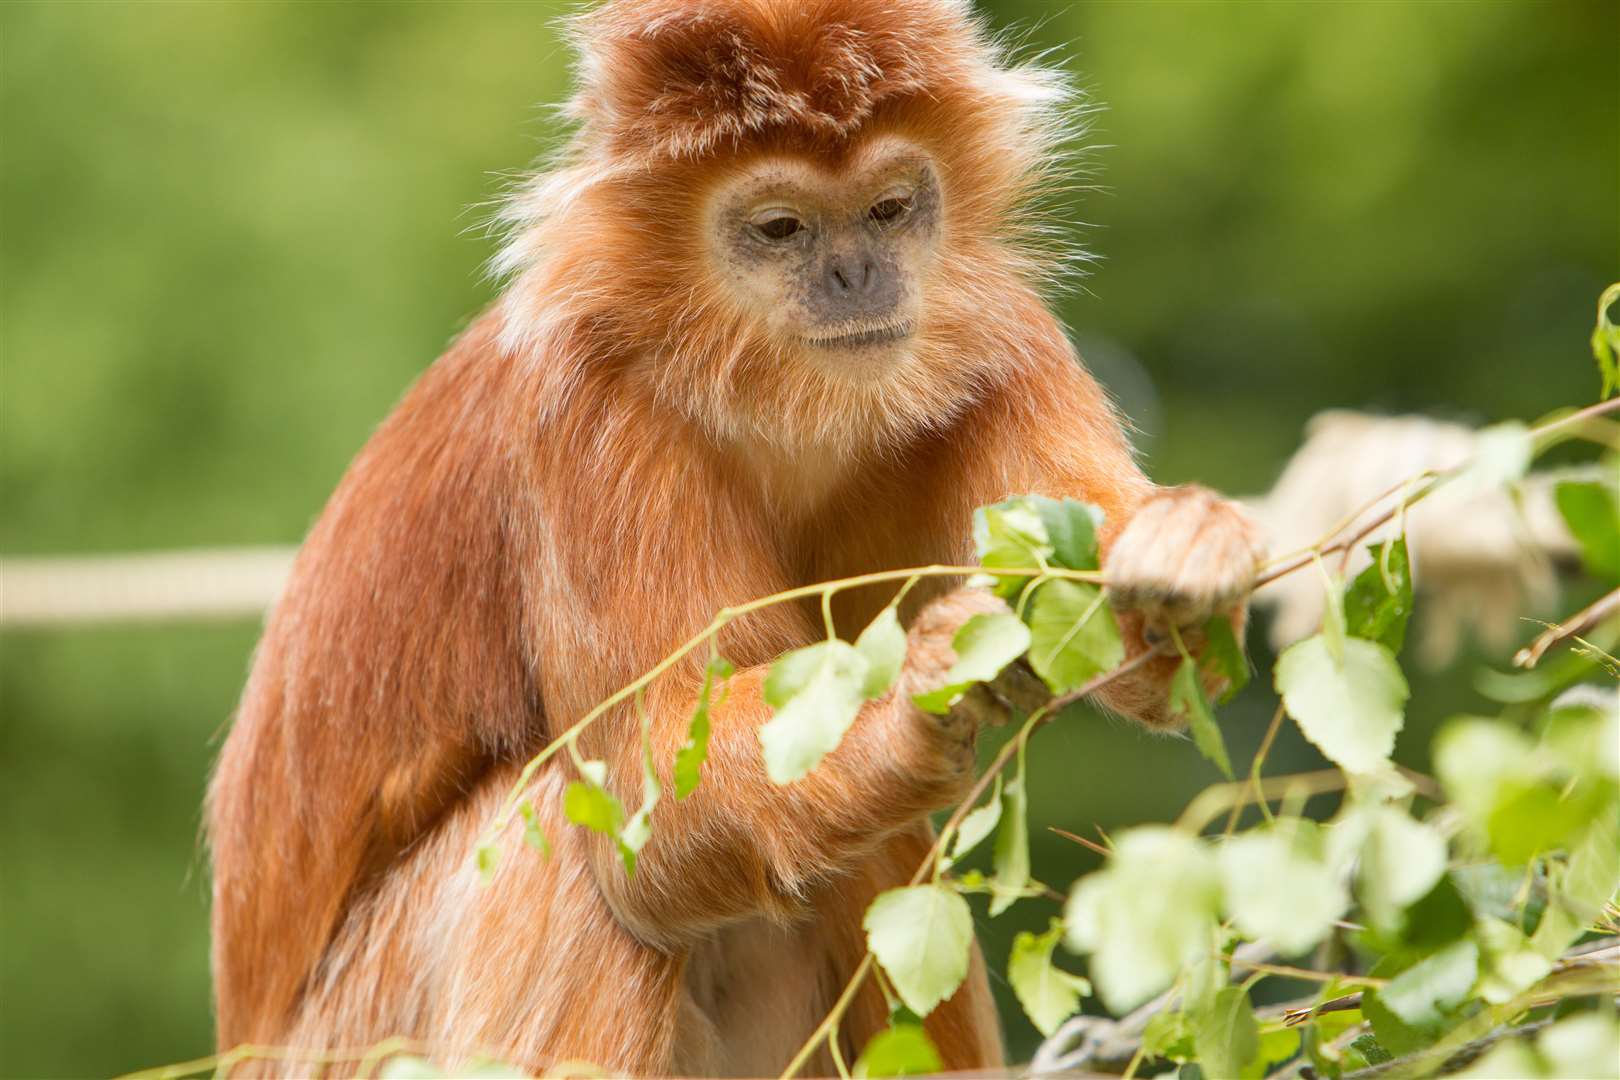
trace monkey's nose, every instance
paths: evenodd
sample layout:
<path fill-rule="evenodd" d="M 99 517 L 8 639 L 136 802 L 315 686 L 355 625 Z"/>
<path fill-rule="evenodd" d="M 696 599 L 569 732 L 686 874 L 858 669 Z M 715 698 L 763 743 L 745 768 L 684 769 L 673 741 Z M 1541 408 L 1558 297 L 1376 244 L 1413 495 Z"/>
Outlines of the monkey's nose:
<path fill-rule="evenodd" d="M 851 257 L 834 257 L 829 260 L 826 272 L 826 286 L 829 293 L 839 297 L 861 296 L 872 292 L 881 276 L 875 260 L 871 256 L 863 254 Z"/>

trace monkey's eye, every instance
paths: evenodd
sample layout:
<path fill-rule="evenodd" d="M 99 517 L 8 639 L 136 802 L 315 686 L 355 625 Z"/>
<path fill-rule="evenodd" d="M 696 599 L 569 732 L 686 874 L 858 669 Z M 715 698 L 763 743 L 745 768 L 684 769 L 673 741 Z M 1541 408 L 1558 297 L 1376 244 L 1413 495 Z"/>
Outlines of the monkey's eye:
<path fill-rule="evenodd" d="M 879 200 L 868 210 L 868 218 L 880 224 L 890 224 L 898 221 L 910 211 L 912 203 L 909 198 L 901 196 L 890 196 Z"/>
<path fill-rule="evenodd" d="M 804 230 L 804 224 L 799 218 L 789 212 L 781 210 L 766 211 L 752 222 L 753 228 L 765 239 L 773 241 L 784 241 Z"/>

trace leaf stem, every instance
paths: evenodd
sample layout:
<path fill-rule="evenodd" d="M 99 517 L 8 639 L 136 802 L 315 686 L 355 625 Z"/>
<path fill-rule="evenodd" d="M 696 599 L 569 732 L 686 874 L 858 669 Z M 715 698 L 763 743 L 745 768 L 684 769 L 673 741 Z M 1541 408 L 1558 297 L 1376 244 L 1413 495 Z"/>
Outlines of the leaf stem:
<path fill-rule="evenodd" d="M 1247 781 L 1248 787 L 1258 795 L 1263 765 L 1280 730 L 1282 720 L 1286 713 L 1283 703 L 1279 701 L 1260 745 L 1252 761 Z M 1228 837 L 1232 835 L 1242 810 L 1243 803 L 1234 803 L 1223 832 Z M 1274 820 L 1269 808 L 1268 801 L 1263 799 L 1250 799 L 1258 802 L 1259 808 L 1268 822 Z"/>
<path fill-rule="evenodd" d="M 836 1026 L 830 1031 L 826 1040 L 837 1071 L 842 1080 L 849 1080 L 850 1072 L 845 1062 L 840 1044 L 841 1040 Z"/>
<path fill-rule="evenodd" d="M 846 985 L 833 1007 L 789 1063 L 781 1075 L 782 1080 L 792 1077 L 800 1071 L 821 1042 L 833 1036 L 844 1013 L 852 1002 L 857 991 L 867 975 L 873 968 L 874 956 L 868 951 Z"/>
<path fill-rule="evenodd" d="M 1221 959 L 1237 967 L 1242 967 L 1257 973 L 1257 977 L 1252 977 L 1243 985 L 1246 990 L 1261 976 L 1275 976 L 1326 984 L 1332 983 L 1377 988 L 1387 985 L 1388 980 L 1367 976 L 1361 976 L 1336 972 L 1325 972 L 1285 965 L 1245 960 L 1235 956 L 1222 955 Z"/>

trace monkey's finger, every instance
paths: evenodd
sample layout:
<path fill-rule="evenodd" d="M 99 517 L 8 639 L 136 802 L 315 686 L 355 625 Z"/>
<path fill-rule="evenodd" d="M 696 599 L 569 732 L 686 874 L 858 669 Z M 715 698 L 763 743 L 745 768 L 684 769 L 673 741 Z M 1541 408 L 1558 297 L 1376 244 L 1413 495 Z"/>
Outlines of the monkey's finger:
<path fill-rule="evenodd" d="M 958 718 L 972 724 L 975 730 L 988 726 L 1000 726 L 1011 720 L 1009 706 L 993 694 L 985 684 L 979 684 L 969 689 L 950 711 L 950 717 L 954 720 Z"/>
<path fill-rule="evenodd" d="M 1053 697 L 1049 688 L 1029 667 L 1026 660 L 1021 658 L 1007 665 L 991 683 L 987 684 L 988 691 L 1004 704 L 1026 715 L 1046 705 Z"/>

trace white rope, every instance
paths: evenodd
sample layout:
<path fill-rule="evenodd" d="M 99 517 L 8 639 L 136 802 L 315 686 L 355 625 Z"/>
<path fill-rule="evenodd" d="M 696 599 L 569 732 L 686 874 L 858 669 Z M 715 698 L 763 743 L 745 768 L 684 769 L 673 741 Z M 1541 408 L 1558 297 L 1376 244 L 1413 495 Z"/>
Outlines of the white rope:
<path fill-rule="evenodd" d="M 0 627 L 87 623 L 258 618 L 275 602 L 288 575 L 296 549 L 289 546 L 161 552 L 133 555 L 0 558 Z"/>

